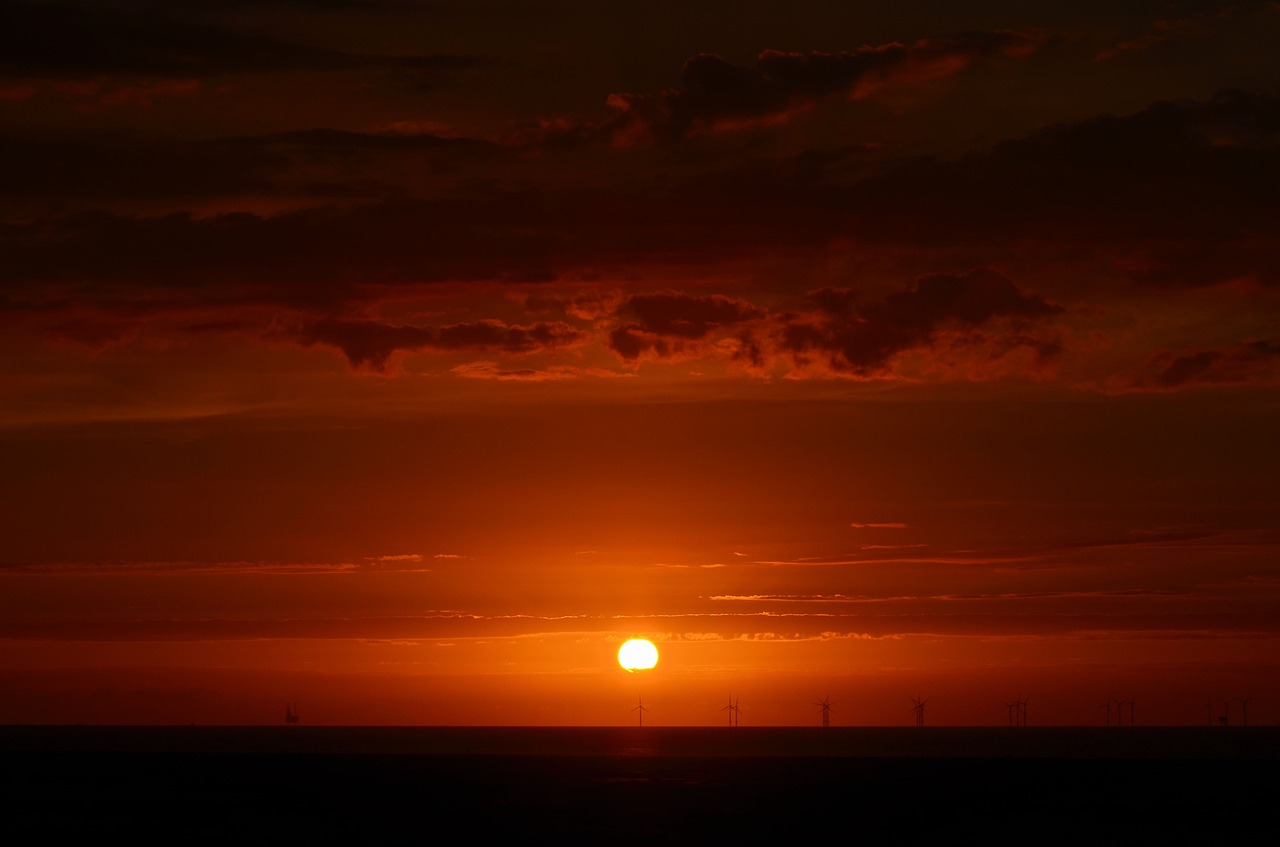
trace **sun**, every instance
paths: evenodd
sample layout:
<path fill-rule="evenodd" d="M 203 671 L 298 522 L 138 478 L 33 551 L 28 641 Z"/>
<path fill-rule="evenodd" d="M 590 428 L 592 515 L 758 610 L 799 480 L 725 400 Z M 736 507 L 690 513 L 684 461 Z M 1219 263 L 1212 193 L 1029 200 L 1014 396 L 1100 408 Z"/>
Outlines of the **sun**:
<path fill-rule="evenodd" d="M 628 640 L 620 647 L 617 655 L 620 666 L 629 672 L 651 669 L 657 664 L 659 656 L 656 646 L 650 640 L 637 638 Z"/>

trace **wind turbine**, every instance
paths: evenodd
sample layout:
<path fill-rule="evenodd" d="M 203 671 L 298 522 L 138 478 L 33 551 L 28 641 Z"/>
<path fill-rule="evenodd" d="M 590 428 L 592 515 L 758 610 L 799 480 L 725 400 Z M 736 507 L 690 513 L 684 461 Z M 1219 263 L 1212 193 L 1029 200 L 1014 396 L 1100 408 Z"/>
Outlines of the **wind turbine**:
<path fill-rule="evenodd" d="M 643 727 L 643 714 L 649 710 L 643 706 L 642 698 L 638 696 L 638 705 L 629 711 L 638 713 L 638 726 Z"/>
<path fill-rule="evenodd" d="M 727 706 L 721 708 L 720 711 L 728 711 L 728 727 L 734 727 L 739 724 L 738 717 L 740 710 L 737 699 L 736 701 L 731 695 Z"/>
<path fill-rule="evenodd" d="M 830 725 L 830 719 L 831 705 L 830 705 L 829 696 L 814 704 L 821 707 L 822 711 L 822 726 L 827 729 Z"/>
<path fill-rule="evenodd" d="M 912 698 L 913 706 L 913 710 L 915 714 L 915 725 L 918 727 L 924 727 L 924 715 L 925 707 L 928 701 L 927 699 L 916 698 Z"/>
<path fill-rule="evenodd" d="M 1253 695 L 1248 696 L 1250 697 L 1242 698 L 1237 698 L 1241 704 L 1242 714 L 1242 725 L 1247 727 L 1247 706 Z"/>
<path fill-rule="evenodd" d="M 1132 698 L 1127 701 L 1116 700 L 1117 710 L 1117 726 L 1123 726 L 1124 705 L 1128 705 L 1130 718 L 1129 723 L 1130 727 L 1135 725 L 1135 699 Z"/>
<path fill-rule="evenodd" d="M 1003 701 L 1008 710 L 1008 718 L 1009 726 L 1027 726 L 1026 714 L 1029 697 L 1024 698 L 1019 694 L 1014 701 Z"/>
<path fill-rule="evenodd" d="M 1118 727 L 1124 725 L 1123 717 L 1124 713 L 1124 707 L 1127 701 L 1122 701 L 1117 698 L 1113 698 L 1111 702 L 1114 702 L 1116 719 L 1115 725 Z"/>

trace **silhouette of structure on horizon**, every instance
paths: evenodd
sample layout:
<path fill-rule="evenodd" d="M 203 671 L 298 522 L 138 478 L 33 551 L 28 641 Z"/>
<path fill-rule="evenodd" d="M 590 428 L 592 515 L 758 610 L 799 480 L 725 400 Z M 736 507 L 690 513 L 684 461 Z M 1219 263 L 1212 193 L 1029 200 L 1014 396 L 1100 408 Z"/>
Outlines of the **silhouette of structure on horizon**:
<path fill-rule="evenodd" d="M 1018 694 L 1014 701 L 1003 701 L 1007 708 L 1008 722 L 1008 726 L 1027 726 L 1027 705 L 1029 701 L 1029 696 L 1025 698 Z"/>
<path fill-rule="evenodd" d="M 296 703 L 286 703 L 285 725 L 297 724 L 299 721 L 299 715 Z"/>
<path fill-rule="evenodd" d="M 830 725 L 830 718 L 831 708 L 829 696 L 824 698 L 816 703 L 822 710 L 822 726 L 827 729 Z"/>
<path fill-rule="evenodd" d="M 912 698 L 913 710 L 915 717 L 915 725 L 918 727 L 924 727 L 924 717 L 925 707 L 928 701 L 927 699 L 916 698 Z"/>
<path fill-rule="evenodd" d="M 648 709 L 642 705 L 642 697 L 638 697 L 638 705 L 630 710 L 630 711 L 638 714 L 638 726 L 643 727 L 643 715 Z"/>
<path fill-rule="evenodd" d="M 1223 699 L 1223 713 L 1218 716 L 1216 721 L 1219 726 L 1231 726 L 1231 707 L 1232 699 Z M 1240 703 L 1240 726 L 1248 726 L 1247 706 L 1253 697 L 1251 696 L 1243 698 L 1234 698 L 1235 702 Z M 1213 706 L 1213 701 L 1211 696 L 1207 701 L 1207 715 L 1209 726 L 1214 725 Z"/>
<path fill-rule="evenodd" d="M 720 711 L 728 711 L 728 727 L 735 727 L 739 725 L 739 720 L 740 708 L 737 700 L 730 696 L 729 702 L 727 706 L 721 708 Z"/>
<path fill-rule="evenodd" d="M 1133 727 L 1135 719 L 1135 699 L 1123 701 L 1116 698 L 1110 698 L 1107 704 L 1107 725 L 1111 725 L 1111 704 L 1114 703 L 1116 708 L 1116 726 L 1124 726 L 1125 707 L 1128 706 L 1129 714 L 1129 725 Z"/>

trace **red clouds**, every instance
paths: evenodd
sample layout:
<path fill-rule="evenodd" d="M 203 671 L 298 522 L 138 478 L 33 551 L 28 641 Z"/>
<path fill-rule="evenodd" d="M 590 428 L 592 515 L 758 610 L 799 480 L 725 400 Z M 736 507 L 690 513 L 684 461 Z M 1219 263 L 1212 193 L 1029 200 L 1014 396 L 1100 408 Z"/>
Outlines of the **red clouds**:
<path fill-rule="evenodd" d="M 1008 279 L 990 269 L 977 269 L 963 275 L 931 275 L 920 278 L 913 287 L 858 309 L 856 292 L 848 289 L 823 289 L 811 295 L 820 308 L 820 317 L 811 321 L 792 321 L 783 331 L 781 348 L 800 362 L 817 355 L 834 371 L 864 377 L 884 374 L 895 354 L 931 345 L 939 333 L 947 327 L 975 328 L 1002 317 L 1024 323 L 1050 317 L 1064 311 L 1039 297 L 1021 292 Z"/>
<path fill-rule="evenodd" d="M 762 317 L 765 311 L 745 301 L 720 295 L 691 296 L 674 292 L 631 296 L 619 310 L 620 316 L 637 319 L 613 330 L 609 336 L 609 346 L 625 360 L 633 362 L 649 351 L 659 358 L 669 357 L 682 348 L 682 342 L 703 339 L 714 330 L 735 325 Z"/>
<path fill-rule="evenodd" d="M 625 322 L 609 331 L 608 346 L 625 361 L 685 357 L 696 354 L 728 356 L 757 373 L 785 372 L 791 375 L 844 375 L 862 378 L 894 376 L 893 360 L 899 354 L 931 348 L 944 332 L 983 330 L 976 341 L 961 334 L 949 341 L 953 347 L 979 343 L 987 349 L 1007 352 L 1017 347 L 1032 347 L 1040 357 L 1056 355 L 1059 347 L 1052 330 L 1036 332 L 1033 328 L 1064 312 L 1063 308 L 1022 290 L 996 271 L 980 268 L 961 275 L 932 274 L 921 277 L 910 287 L 869 303 L 858 289 L 821 289 L 809 295 L 817 311 L 771 312 L 747 301 L 718 295 L 691 295 L 670 292 L 630 297 L 616 315 Z M 726 345 L 711 346 L 717 335 Z"/>
<path fill-rule="evenodd" d="M 1149 337 L 1140 305 L 1124 362 L 1098 354 L 1114 345 L 1124 301 L 1242 280 L 1267 287 L 1276 280 L 1278 105 L 1273 96 L 1228 89 L 1210 99 L 1167 100 L 1120 116 L 1099 114 L 926 159 L 894 141 L 893 118 L 880 105 L 848 107 L 856 122 L 834 108 L 800 128 L 785 125 L 794 113 L 987 60 L 994 79 L 1046 40 L 1041 31 L 1006 29 L 829 51 L 764 49 L 749 66 L 701 52 L 686 60 L 677 87 L 661 93 L 616 95 L 614 120 L 564 119 L 573 136 L 510 141 L 306 128 L 217 137 L 0 136 L 0 175 L 9 187 L 0 223 L 1 319 L 47 338 L 118 339 L 126 347 L 146 322 L 157 332 L 214 335 L 337 347 L 354 367 L 385 371 L 402 352 L 449 354 L 448 373 L 509 379 L 563 379 L 635 371 L 642 362 L 702 359 L 758 376 L 990 378 L 987 362 L 1000 359 L 1007 374 L 1065 360 L 1094 384 L 1180 386 L 1272 379 L 1258 318 L 1209 336 Z M 133 46 L 101 47 L 91 63 L 57 48 L 38 57 L 23 49 L 8 55 L 9 75 L 55 74 L 69 80 L 89 63 L 104 73 L 149 68 L 172 84 L 181 68 L 162 66 L 163 45 L 188 44 L 207 74 L 272 72 L 251 35 L 217 23 L 197 34 L 185 17 L 138 16 Z M 10 17 L 30 30 L 65 25 L 69 40 L 82 38 L 85 21 L 124 26 L 117 11 L 18 3 Z M 298 73 L 345 67 L 335 50 L 274 54 Z M 600 141 L 642 134 L 672 142 L 644 150 L 617 150 Z M 418 59 L 413 67 L 462 70 L 468 61 Z M 707 133 L 748 124 L 762 129 L 749 137 Z M 468 350 L 496 360 L 456 369 Z M 435 299 L 421 312 L 397 304 Z"/>
<path fill-rule="evenodd" d="M 843 93 L 854 97 L 863 96 L 883 84 L 914 77 L 952 74 L 976 59 L 996 55 L 1018 57 L 1030 54 L 1043 39 L 1042 33 L 1007 31 L 971 33 L 951 38 L 921 40 L 909 45 L 892 43 L 835 53 L 801 53 L 767 50 L 759 54 L 755 67 L 739 67 L 713 54 L 697 54 L 685 62 L 678 87 L 658 95 L 612 94 L 607 102 L 621 114 L 613 128 L 615 140 L 625 142 L 645 135 L 667 141 L 693 132 L 739 127 L 776 118 L 826 96 Z"/>
<path fill-rule="evenodd" d="M 1275 381 L 1280 375 L 1280 339 L 1247 342 L 1222 349 L 1206 350 L 1179 356 L 1166 353 L 1156 357 L 1151 364 L 1156 373 L 1138 382 L 1138 386 L 1170 390 L 1190 386 Z"/>
<path fill-rule="evenodd" d="M 340 348 L 354 367 L 367 367 L 376 371 L 385 371 L 391 358 L 398 353 L 424 350 L 501 352 L 519 354 L 560 348 L 582 343 L 586 336 L 580 331 L 561 322 L 539 323 L 527 326 L 510 326 L 493 320 L 443 326 L 437 330 L 429 327 L 399 326 L 371 320 L 345 320 L 327 319 L 308 323 L 295 336 L 304 344 L 327 344 Z"/>

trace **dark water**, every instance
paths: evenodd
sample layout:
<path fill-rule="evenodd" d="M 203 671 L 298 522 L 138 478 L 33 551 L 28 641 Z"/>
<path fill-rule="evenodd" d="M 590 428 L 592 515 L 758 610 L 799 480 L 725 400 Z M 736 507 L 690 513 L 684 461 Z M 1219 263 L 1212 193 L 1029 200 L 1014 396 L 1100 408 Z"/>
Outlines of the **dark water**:
<path fill-rule="evenodd" d="M 981 838 L 986 843 L 1146 840 L 1218 844 L 1234 838 L 1275 836 L 1272 807 L 1279 787 L 1280 730 L 1273 728 L 1139 728 L 1107 729 L 643 728 L 0 727 L 0 757 L 9 786 L 3 795 L 3 830 L 27 843 L 62 837 L 122 837 L 136 841 L 277 842 L 460 841 L 464 839 L 551 837 L 563 843 L 691 843 L 726 837 L 742 843 L 821 836 L 859 843 L 915 843 L 939 837 Z"/>

